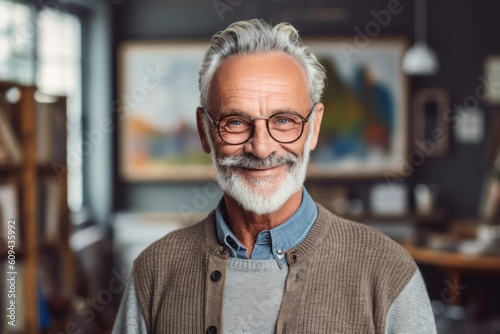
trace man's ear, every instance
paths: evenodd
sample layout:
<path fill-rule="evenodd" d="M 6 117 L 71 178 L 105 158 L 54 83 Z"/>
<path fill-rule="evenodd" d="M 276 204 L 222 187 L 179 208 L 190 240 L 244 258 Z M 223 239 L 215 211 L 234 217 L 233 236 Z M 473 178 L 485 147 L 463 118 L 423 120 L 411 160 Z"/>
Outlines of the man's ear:
<path fill-rule="evenodd" d="M 202 146 L 203 149 L 206 154 L 210 153 L 211 151 L 210 144 L 209 146 L 208 138 L 206 138 L 206 133 L 204 129 L 204 110 L 202 107 L 198 107 L 196 111 L 197 125 L 198 132 Z"/>
<path fill-rule="evenodd" d="M 318 102 L 315 107 L 316 110 L 314 116 L 314 122 L 313 137 L 311 143 L 311 150 L 314 150 L 317 144 L 320 131 L 321 123 L 324 111 L 324 107 L 323 103 L 319 102 Z"/>

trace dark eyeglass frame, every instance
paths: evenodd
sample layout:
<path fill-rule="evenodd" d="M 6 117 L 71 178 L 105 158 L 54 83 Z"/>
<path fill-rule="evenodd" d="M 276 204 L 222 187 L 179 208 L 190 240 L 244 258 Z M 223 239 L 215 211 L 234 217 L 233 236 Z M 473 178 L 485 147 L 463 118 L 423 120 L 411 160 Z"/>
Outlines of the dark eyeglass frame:
<path fill-rule="evenodd" d="M 277 142 L 285 144 L 289 144 L 295 142 L 300 139 L 302 135 L 304 130 L 305 124 L 309 119 L 313 112 L 316 105 L 316 102 L 312 107 L 310 112 L 306 117 L 302 117 L 301 115 L 296 112 L 291 111 L 281 112 L 276 113 L 268 117 L 251 117 L 245 114 L 237 114 L 238 116 L 242 116 L 249 119 L 252 125 L 251 127 L 251 131 L 247 139 L 239 143 L 231 143 L 226 141 L 223 137 L 221 133 L 219 124 L 222 119 L 230 116 L 234 116 L 235 114 L 226 115 L 216 121 L 209 114 L 207 109 L 203 108 L 206 114 L 211 122 L 217 129 L 219 136 L 223 142 L 229 145 L 240 145 L 245 143 L 249 141 L 253 137 L 255 128 L 255 120 L 266 120 L 266 125 L 267 131 L 271 138 Z M 297 138 L 291 141 L 282 141 L 278 140 L 273 136 L 269 127 L 269 121 L 271 118 L 283 114 L 292 114 L 300 118 L 302 122 L 302 125 L 300 133 Z"/>

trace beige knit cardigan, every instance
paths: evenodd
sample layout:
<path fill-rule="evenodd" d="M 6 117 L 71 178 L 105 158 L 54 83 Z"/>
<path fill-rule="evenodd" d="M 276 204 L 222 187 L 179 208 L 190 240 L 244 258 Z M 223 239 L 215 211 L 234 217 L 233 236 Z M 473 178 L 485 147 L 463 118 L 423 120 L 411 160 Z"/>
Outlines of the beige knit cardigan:
<path fill-rule="evenodd" d="M 289 271 L 276 327 L 276 333 L 328 333 L 365 334 L 385 332 L 386 317 L 390 306 L 409 281 L 416 271 L 416 264 L 403 248 L 390 239 L 367 226 L 340 218 L 319 205 L 319 211 L 317 219 L 306 238 L 300 245 L 287 251 L 286 255 Z M 208 217 L 195 225 L 170 233 L 153 244 L 142 253 L 134 263 L 133 274 L 139 300 L 149 333 L 209 333 L 223 333 L 222 322 L 222 312 L 224 284 L 229 251 L 218 242 L 213 211 Z"/>

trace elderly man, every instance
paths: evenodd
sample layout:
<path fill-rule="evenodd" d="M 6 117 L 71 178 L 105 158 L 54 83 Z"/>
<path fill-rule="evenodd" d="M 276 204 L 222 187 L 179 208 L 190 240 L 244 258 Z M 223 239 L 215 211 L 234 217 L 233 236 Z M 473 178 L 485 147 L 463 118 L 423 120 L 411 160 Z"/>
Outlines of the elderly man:
<path fill-rule="evenodd" d="M 303 185 L 310 153 L 316 146 L 324 107 L 320 101 L 326 73 L 315 57 L 302 43 L 297 32 L 290 24 L 282 23 L 273 27 L 259 20 L 235 22 L 214 37 L 201 65 L 199 82 L 202 106 L 195 111 L 203 149 L 212 155 L 219 185 L 225 193 L 216 209 L 198 224 L 169 234 L 153 244 L 137 258 L 114 328 L 115 333 L 353 333 L 435 333 L 434 321 L 424 283 L 415 263 L 399 245 L 367 226 L 341 219 L 313 201 Z"/>

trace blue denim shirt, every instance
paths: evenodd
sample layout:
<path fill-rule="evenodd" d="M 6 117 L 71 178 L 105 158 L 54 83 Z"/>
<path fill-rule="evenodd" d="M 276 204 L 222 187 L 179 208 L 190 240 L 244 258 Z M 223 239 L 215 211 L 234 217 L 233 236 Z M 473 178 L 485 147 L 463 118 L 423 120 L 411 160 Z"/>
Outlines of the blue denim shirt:
<path fill-rule="evenodd" d="M 232 232 L 226 223 L 227 217 L 224 199 L 220 201 L 216 209 L 215 215 L 217 234 L 219 241 L 230 249 L 231 257 L 242 259 L 261 260 L 270 260 L 275 259 L 280 267 L 286 266 L 285 252 L 297 245 L 305 239 L 315 221 L 318 214 L 318 208 L 305 188 L 303 187 L 302 199 L 301 204 L 298 209 L 290 218 L 280 225 L 270 230 L 264 230 L 259 233 L 250 258 L 247 255 L 247 250 L 240 242 Z"/>

